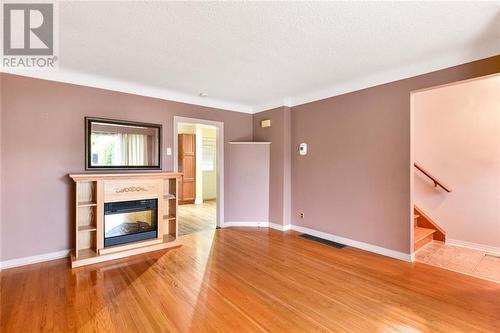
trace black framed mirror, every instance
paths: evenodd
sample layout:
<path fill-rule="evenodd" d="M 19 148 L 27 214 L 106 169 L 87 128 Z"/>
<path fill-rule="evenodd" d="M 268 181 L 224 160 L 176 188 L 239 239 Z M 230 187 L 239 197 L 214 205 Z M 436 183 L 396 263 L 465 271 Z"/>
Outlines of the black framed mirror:
<path fill-rule="evenodd" d="M 161 157 L 162 125 L 137 122 L 90 117 L 85 117 L 86 149 L 86 169 L 89 170 L 156 170 L 161 169 Z"/>

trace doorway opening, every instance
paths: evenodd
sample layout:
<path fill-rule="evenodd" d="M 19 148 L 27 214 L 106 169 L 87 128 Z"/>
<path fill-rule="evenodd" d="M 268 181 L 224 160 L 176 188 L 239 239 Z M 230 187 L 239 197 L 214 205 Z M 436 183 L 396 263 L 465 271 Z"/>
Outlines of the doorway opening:
<path fill-rule="evenodd" d="M 174 169 L 180 173 L 178 197 L 178 234 L 181 236 L 209 230 L 214 230 L 222 224 L 223 215 L 221 213 L 223 190 L 223 179 L 221 169 L 223 162 L 222 142 L 223 128 L 221 123 L 189 118 L 174 117 Z"/>
<path fill-rule="evenodd" d="M 500 282 L 500 214 L 498 214 L 498 201 L 500 197 L 500 98 L 498 94 L 500 87 L 500 75 L 497 74 L 412 92 L 411 97 L 411 227 L 412 253 L 416 261 L 435 266 L 486 279 Z"/>

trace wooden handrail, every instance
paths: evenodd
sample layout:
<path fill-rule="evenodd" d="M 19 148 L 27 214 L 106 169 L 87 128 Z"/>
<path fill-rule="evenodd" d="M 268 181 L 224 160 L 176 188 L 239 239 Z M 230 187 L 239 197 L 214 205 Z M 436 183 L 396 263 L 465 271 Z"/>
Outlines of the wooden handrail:
<path fill-rule="evenodd" d="M 451 192 L 451 189 L 445 185 L 435 177 L 433 176 L 426 170 L 418 164 L 416 163 L 414 163 L 415 168 L 416 168 L 433 181 L 435 187 L 439 186 L 440 187 L 447 192 Z"/>

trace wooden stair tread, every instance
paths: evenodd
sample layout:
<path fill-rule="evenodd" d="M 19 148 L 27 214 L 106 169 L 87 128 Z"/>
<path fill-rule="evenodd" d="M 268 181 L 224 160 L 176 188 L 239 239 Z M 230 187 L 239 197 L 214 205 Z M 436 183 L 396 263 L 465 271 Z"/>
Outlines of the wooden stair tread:
<path fill-rule="evenodd" d="M 436 232 L 436 230 L 432 229 L 419 227 L 415 227 L 414 238 L 415 243 L 419 241 Z"/>
<path fill-rule="evenodd" d="M 414 206 L 414 226 L 424 228 L 435 230 L 431 237 L 435 240 L 442 241 L 444 242 L 446 239 L 446 232 L 436 223 L 428 216 L 416 206 Z"/>

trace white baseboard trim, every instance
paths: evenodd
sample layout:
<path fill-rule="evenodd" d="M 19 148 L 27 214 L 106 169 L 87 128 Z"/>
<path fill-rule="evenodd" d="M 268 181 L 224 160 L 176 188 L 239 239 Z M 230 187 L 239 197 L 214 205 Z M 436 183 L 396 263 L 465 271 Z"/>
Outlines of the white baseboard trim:
<path fill-rule="evenodd" d="M 282 231 L 286 231 L 291 230 L 291 226 L 290 224 L 286 225 L 279 224 L 270 222 L 269 224 L 269 228 L 270 228 Z"/>
<path fill-rule="evenodd" d="M 4 269 L 22 266 L 37 263 L 58 259 L 65 258 L 69 256 L 71 250 L 64 250 L 60 251 L 42 254 L 33 256 L 17 258 L 4 261 L 0 262 L 0 269 Z"/>
<path fill-rule="evenodd" d="M 262 221 L 258 222 L 246 221 L 231 221 L 224 223 L 223 228 L 228 227 L 267 227 L 282 231 L 294 230 L 299 232 L 308 234 L 325 239 L 364 250 L 382 255 L 409 262 L 414 261 L 414 255 L 407 254 L 370 244 L 342 237 L 308 228 L 294 225 L 283 225 Z M 27 257 L 13 259 L 0 262 L 0 269 L 4 269 L 16 267 L 58 259 L 69 257 L 71 250 L 63 250 L 59 251 Z M 500 253 L 500 249 L 498 248 L 453 240 L 447 240 L 448 244 L 479 249 L 486 252 L 495 253 Z"/>
<path fill-rule="evenodd" d="M 229 222 L 224 222 L 223 228 L 228 227 L 269 227 L 269 222 L 263 221 L 259 222 L 247 221 L 227 221 Z"/>
<path fill-rule="evenodd" d="M 231 221 L 229 222 L 225 222 L 223 227 L 266 227 L 282 231 L 286 231 L 291 230 L 292 225 L 283 225 L 275 223 L 263 221 L 261 222 L 239 221 Z"/>
<path fill-rule="evenodd" d="M 202 204 L 203 203 L 203 199 L 196 199 L 194 203 L 195 204 Z"/>
<path fill-rule="evenodd" d="M 454 239 L 446 239 L 446 244 L 451 245 L 468 248 L 485 252 L 495 254 L 500 254 L 500 248 L 498 247 L 491 246 L 474 243 L 470 242 L 462 241 Z"/>
<path fill-rule="evenodd" d="M 411 262 L 413 257 L 408 253 L 404 253 L 374 245 L 358 241 L 327 233 L 304 227 L 300 226 L 292 225 L 291 228 L 296 231 L 318 237 L 342 244 L 357 248 L 382 255 L 401 260 Z"/>

